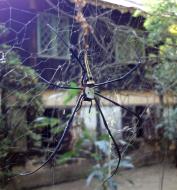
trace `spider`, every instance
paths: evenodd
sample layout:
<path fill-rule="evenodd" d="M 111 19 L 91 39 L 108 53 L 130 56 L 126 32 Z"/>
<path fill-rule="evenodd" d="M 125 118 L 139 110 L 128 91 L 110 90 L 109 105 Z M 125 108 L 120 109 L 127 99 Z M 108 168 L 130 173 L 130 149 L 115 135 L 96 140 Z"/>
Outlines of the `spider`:
<path fill-rule="evenodd" d="M 120 107 L 125 110 L 134 115 L 138 119 L 138 123 L 140 123 L 141 119 L 141 117 L 137 114 L 120 104 L 104 96 L 97 92 L 97 88 L 105 85 L 124 80 L 128 77 L 141 65 L 141 61 L 139 60 L 137 64 L 128 72 L 122 76 L 118 78 L 99 83 L 96 83 L 93 77 L 92 77 L 89 65 L 83 64 L 77 55 L 69 45 L 60 37 L 55 29 L 49 24 L 47 24 L 47 28 L 48 26 L 57 36 L 63 42 L 66 47 L 68 47 L 73 57 L 76 59 L 82 70 L 82 74 L 81 87 L 77 87 L 63 86 L 52 83 L 51 83 L 43 78 L 40 78 L 49 85 L 53 86 L 59 89 L 66 89 L 79 90 L 81 91 L 80 95 L 77 100 L 76 104 L 72 113 L 63 132 L 61 137 L 58 140 L 58 142 L 54 150 L 43 164 L 32 172 L 22 173 L 21 173 L 17 175 L 24 176 L 34 174 L 52 160 L 57 153 L 58 151 L 61 147 L 64 140 L 72 125 L 71 125 L 74 118 L 77 112 L 81 109 L 82 105 L 82 103 L 86 101 L 91 103 L 90 107 L 91 109 L 92 103 L 94 100 L 96 105 L 103 121 L 103 123 L 114 145 L 118 158 L 117 166 L 116 167 L 109 178 L 116 174 L 120 164 L 121 158 L 121 153 L 118 145 L 115 139 L 112 134 L 110 129 L 108 125 L 99 103 L 98 98 L 100 98 L 112 103 L 114 105 Z"/>

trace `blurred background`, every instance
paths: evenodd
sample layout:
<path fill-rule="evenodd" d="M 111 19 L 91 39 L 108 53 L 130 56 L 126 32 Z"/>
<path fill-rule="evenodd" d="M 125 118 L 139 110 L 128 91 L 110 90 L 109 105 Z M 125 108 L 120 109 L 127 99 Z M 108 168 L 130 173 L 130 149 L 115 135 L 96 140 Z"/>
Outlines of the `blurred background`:
<path fill-rule="evenodd" d="M 139 1 L 135 0 L 46 0 L 0 0 L 0 189 L 14 190 L 29 189 L 43 190 L 48 189 L 106 190 L 151 189 L 175 190 L 177 185 L 177 106 L 177 7 L 177 0 L 143 0 Z M 81 65 L 89 64 L 92 77 L 96 84 L 95 92 L 114 101 L 115 103 L 95 95 L 115 141 L 113 142 L 100 113 L 99 108 L 94 101 L 83 101 L 70 124 L 70 129 L 64 136 L 61 148 L 56 148 L 63 134 L 75 108 L 78 97 L 85 90 L 82 82 L 86 80 Z M 118 170 L 115 175 L 108 179 L 115 170 L 120 159 L 116 147 L 118 147 L 121 155 L 121 159 Z M 23 175 L 27 172 L 33 172 L 46 162 L 45 166 L 30 175 Z"/>

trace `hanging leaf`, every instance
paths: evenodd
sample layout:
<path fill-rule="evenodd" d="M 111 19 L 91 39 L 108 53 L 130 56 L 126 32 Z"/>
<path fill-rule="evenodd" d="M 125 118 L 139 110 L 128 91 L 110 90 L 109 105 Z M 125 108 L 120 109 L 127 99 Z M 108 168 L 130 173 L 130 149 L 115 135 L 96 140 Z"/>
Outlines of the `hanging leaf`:
<path fill-rule="evenodd" d="M 102 151 L 105 155 L 109 155 L 109 150 L 108 152 L 109 148 L 109 142 L 104 140 L 100 140 L 102 141 L 95 141 L 95 143 L 94 143 L 96 147 L 98 147 L 100 151 Z"/>
<path fill-rule="evenodd" d="M 72 89 L 68 90 L 68 91 L 67 95 L 68 94 L 64 99 L 64 105 L 66 105 L 74 98 L 78 95 L 79 91 L 77 90 Z M 75 88 L 77 87 L 77 84 L 75 82 L 71 82 L 70 85 L 70 87 Z"/>
<path fill-rule="evenodd" d="M 57 118 L 42 117 L 39 117 L 35 119 L 34 124 L 34 128 L 44 128 L 48 126 L 53 127 L 60 124 L 60 120 Z"/>

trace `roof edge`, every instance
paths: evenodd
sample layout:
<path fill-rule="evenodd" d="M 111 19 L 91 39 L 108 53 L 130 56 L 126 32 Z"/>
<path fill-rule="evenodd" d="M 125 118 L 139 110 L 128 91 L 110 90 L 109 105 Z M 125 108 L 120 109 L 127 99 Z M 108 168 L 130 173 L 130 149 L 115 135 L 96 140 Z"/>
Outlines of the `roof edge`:
<path fill-rule="evenodd" d="M 125 6 L 121 4 L 117 3 L 112 3 L 108 1 L 104 0 L 85 0 L 86 2 L 86 3 L 96 6 L 101 6 L 103 8 L 109 8 L 115 10 L 119 10 L 119 11 L 124 13 L 125 12 L 129 12 L 133 13 L 134 11 L 139 10 L 145 13 L 145 9 L 144 11 L 143 6 L 142 7 L 140 6 Z"/>

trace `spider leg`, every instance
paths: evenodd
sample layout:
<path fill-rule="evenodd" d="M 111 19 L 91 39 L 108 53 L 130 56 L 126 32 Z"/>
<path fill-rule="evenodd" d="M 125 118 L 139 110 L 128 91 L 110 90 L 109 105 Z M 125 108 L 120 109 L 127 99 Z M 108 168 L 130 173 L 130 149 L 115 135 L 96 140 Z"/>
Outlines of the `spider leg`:
<path fill-rule="evenodd" d="M 93 106 L 92 99 L 91 102 L 89 109 L 89 114 L 91 112 L 92 104 Z"/>
<path fill-rule="evenodd" d="M 95 84 L 96 87 L 104 85 L 115 82 L 120 81 L 126 79 L 130 74 L 131 76 L 131 72 L 132 73 L 141 65 L 141 61 L 139 61 L 138 64 L 137 64 L 129 71 L 125 74 L 119 78 L 111 80 L 106 81 L 101 83 Z"/>
<path fill-rule="evenodd" d="M 101 95 L 101 94 L 95 92 L 96 95 L 112 103 L 113 104 L 126 110 L 133 115 L 136 116 L 137 120 L 138 118 L 138 124 L 141 124 L 142 119 L 141 118 L 139 115 L 127 108 L 112 100 L 106 97 Z"/>
<path fill-rule="evenodd" d="M 104 180 L 103 184 L 112 177 L 116 174 L 120 164 L 121 158 L 121 154 L 117 143 L 112 134 L 110 129 L 109 128 L 103 113 L 99 104 L 98 100 L 95 98 L 96 106 L 97 106 L 103 120 L 104 125 L 108 133 L 111 138 L 111 140 L 112 140 L 115 147 L 115 149 L 119 158 L 117 165 L 115 169 L 111 175 L 111 176 L 106 179 L 107 180 Z"/>
<path fill-rule="evenodd" d="M 24 176 L 31 175 L 35 173 L 47 164 L 49 161 L 53 159 L 53 158 L 56 154 L 59 149 L 60 149 L 64 139 L 66 135 L 69 131 L 71 127 L 71 124 L 75 115 L 80 104 L 83 97 L 83 95 L 82 93 L 78 99 L 77 103 L 71 116 L 67 124 L 67 126 L 66 126 L 62 135 L 58 142 L 58 143 L 53 152 L 54 153 L 51 153 L 47 160 L 39 167 L 33 171 L 31 172 L 17 174 L 16 176 Z"/>
<path fill-rule="evenodd" d="M 45 82 L 44 84 L 48 83 L 47 84 L 50 86 L 51 86 L 55 87 L 59 89 L 66 89 L 77 90 L 81 90 L 83 89 L 79 87 L 75 87 L 63 86 L 52 83 L 48 81 L 44 78 L 40 76 L 39 77 L 40 79 Z"/>
<path fill-rule="evenodd" d="M 83 87 L 85 85 L 84 82 L 86 79 L 86 74 L 85 71 L 82 75 L 81 83 Z"/>
<path fill-rule="evenodd" d="M 62 86 L 57 85 L 52 83 L 51 83 L 48 85 L 55 87 L 59 89 L 64 89 L 77 90 L 82 90 L 82 88 L 76 87 Z"/>
<path fill-rule="evenodd" d="M 76 112 L 77 112 L 81 109 L 84 98 L 84 97 L 83 95 L 80 101 L 80 105 L 78 105 Z"/>
<path fill-rule="evenodd" d="M 48 26 L 57 36 L 64 44 L 67 48 L 70 48 L 69 49 L 71 53 L 75 58 L 81 67 L 84 74 L 85 73 L 86 73 L 85 67 L 84 66 L 76 54 L 73 50 L 72 47 L 71 49 L 64 39 L 59 36 L 57 31 L 49 24 L 47 24 L 47 28 Z"/>

